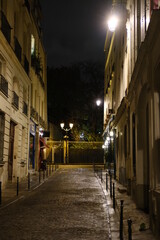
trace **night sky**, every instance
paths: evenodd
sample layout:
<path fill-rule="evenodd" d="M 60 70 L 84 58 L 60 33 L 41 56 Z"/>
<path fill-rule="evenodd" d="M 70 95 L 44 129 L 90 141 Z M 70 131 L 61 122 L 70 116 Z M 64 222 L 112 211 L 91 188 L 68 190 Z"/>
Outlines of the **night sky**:
<path fill-rule="evenodd" d="M 68 66 L 74 63 L 91 60 L 104 62 L 104 45 L 106 33 L 106 21 L 111 5 L 111 0 L 40 0 L 41 4 L 43 17 L 42 21 L 43 33 L 43 40 L 47 55 L 47 62 L 48 66 L 60 67 L 61 66 Z"/>

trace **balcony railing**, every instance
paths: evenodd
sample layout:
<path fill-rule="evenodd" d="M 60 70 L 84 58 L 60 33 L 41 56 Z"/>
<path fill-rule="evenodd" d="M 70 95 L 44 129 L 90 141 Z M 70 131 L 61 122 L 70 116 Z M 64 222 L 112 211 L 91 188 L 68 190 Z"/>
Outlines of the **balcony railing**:
<path fill-rule="evenodd" d="M 7 98 L 8 96 L 8 83 L 6 79 L 0 74 L 0 90 Z"/>
<path fill-rule="evenodd" d="M 9 23 L 8 22 L 6 17 L 2 11 L 1 12 L 1 30 L 9 44 L 10 44 L 11 40 L 11 28 Z"/>
<path fill-rule="evenodd" d="M 26 102 L 23 101 L 23 112 L 27 117 L 28 111 L 28 104 L 27 106 Z"/>
<path fill-rule="evenodd" d="M 32 117 L 36 120 L 38 121 L 38 114 L 34 108 L 32 106 L 31 108 L 31 117 Z"/>
<path fill-rule="evenodd" d="M 15 108 L 18 109 L 19 107 L 19 97 L 13 90 L 13 99 L 12 103 Z"/>
<path fill-rule="evenodd" d="M 29 75 L 29 63 L 25 55 L 24 56 L 24 68 L 27 74 Z"/>
<path fill-rule="evenodd" d="M 15 38 L 15 53 L 20 62 L 21 62 L 22 50 L 22 49 L 17 38 L 15 36 L 14 40 Z"/>

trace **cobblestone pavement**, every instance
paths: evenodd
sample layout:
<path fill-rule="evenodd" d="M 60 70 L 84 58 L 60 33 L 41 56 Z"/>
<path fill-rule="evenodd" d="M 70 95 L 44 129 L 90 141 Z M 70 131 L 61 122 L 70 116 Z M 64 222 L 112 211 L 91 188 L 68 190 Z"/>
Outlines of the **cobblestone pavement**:
<path fill-rule="evenodd" d="M 43 184 L 33 191 L 26 194 L 16 202 L 6 207 L 0 209 L 0 240 L 38 240 L 69 240 L 99 240 L 97 239 L 105 240 L 110 239 L 110 231 L 109 212 L 107 207 L 105 195 L 100 187 L 99 183 L 92 170 L 86 169 L 60 169 Z"/>

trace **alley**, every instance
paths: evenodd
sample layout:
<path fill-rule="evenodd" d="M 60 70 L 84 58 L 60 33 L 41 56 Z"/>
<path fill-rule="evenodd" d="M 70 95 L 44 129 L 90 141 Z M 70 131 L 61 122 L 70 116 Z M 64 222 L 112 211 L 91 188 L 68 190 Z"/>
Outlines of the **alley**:
<path fill-rule="evenodd" d="M 109 239 L 109 220 L 105 197 L 97 179 L 92 171 L 88 169 L 83 169 L 62 169 L 58 171 L 37 189 L 27 194 L 23 198 L 7 207 L 0 210 L 0 240 L 6 240 L 11 239 L 24 240 L 29 239 L 34 240 L 38 239 L 49 240 L 69 240 L 67 239 L 76 240 L 82 239 L 85 240 Z"/>

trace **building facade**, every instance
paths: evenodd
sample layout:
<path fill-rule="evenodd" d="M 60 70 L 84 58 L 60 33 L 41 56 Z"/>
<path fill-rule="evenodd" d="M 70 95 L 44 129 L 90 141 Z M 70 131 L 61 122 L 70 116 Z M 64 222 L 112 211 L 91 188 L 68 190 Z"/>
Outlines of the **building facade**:
<path fill-rule="evenodd" d="M 41 19 L 41 9 L 38 0 L 0 0 L 0 179 L 3 188 L 8 181 L 16 181 L 17 177 L 20 179 L 24 178 L 28 174 L 28 170 L 38 170 L 39 162 L 40 145 L 39 140 L 40 140 L 39 133 L 48 128 L 47 127 L 47 97 L 46 86 L 47 82 L 46 75 L 46 57 L 42 42 L 42 35 L 40 23 Z"/>
<path fill-rule="evenodd" d="M 149 213 L 151 227 L 158 240 L 160 236 L 160 179 L 160 163 L 159 159 L 160 153 L 160 50 L 159 46 L 160 38 L 160 32 L 159 28 L 160 20 L 160 1 L 156 0 L 145 0 L 139 1 L 137 0 L 131 1 L 118 0 L 120 1 L 113 1 L 112 8 L 112 14 L 117 14 L 119 20 L 117 27 L 114 32 L 108 30 L 105 43 L 105 52 L 106 58 L 104 88 L 104 133 L 106 152 L 108 147 L 107 137 L 112 129 L 114 132 L 114 165 L 116 179 L 122 184 L 127 187 L 127 190 L 136 203 L 137 207 Z"/>

